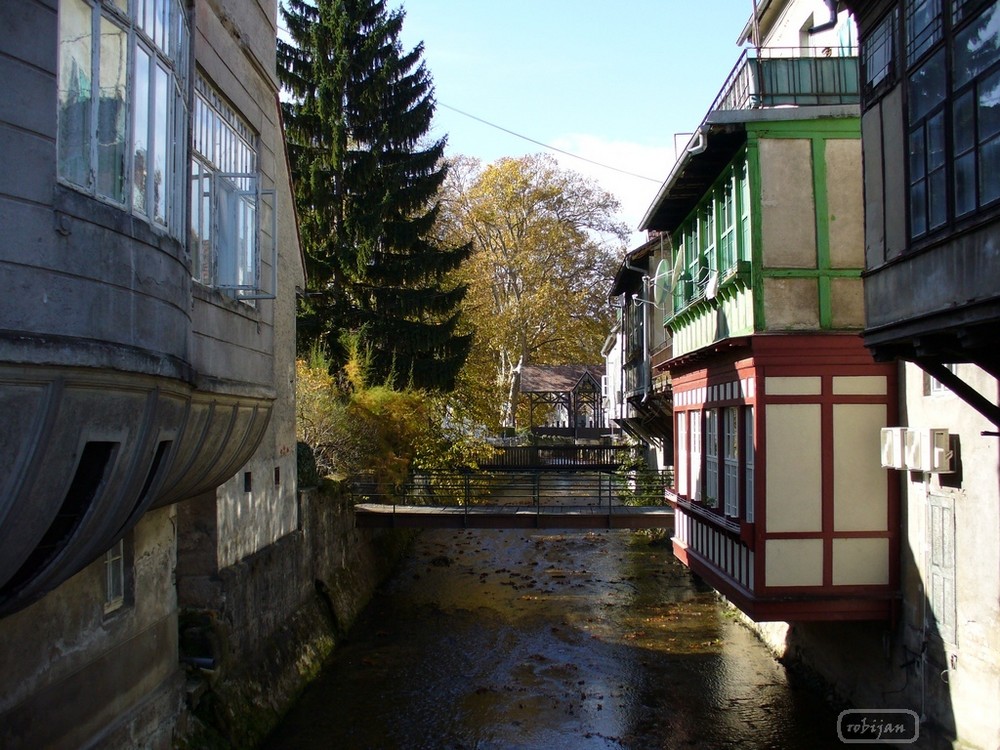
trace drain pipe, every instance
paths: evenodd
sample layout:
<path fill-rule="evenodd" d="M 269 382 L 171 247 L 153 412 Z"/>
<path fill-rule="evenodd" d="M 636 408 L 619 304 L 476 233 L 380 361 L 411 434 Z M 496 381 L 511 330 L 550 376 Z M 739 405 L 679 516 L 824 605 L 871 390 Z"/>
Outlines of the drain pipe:
<path fill-rule="evenodd" d="M 690 143 L 685 150 L 687 154 L 694 156 L 703 153 L 707 148 L 707 136 L 703 125 L 696 130 L 692 139 L 695 143 Z"/>
<path fill-rule="evenodd" d="M 624 263 L 625 268 L 642 274 L 642 285 L 640 295 L 632 294 L 633 303 L 642 307 L 642 342 L 643 346 L 642 363 L 644 368 L 648 360 L 648 335 L 649 313 L 646 305 L 649 283 L 648 269 L 641 268 L 633 265 L 630 262 L 627 254 Z M 644 385 L 644 395 L 641 402 L 644 404 L 649 395 L 649 384 L 647 381 Z"/>
<path fill-rule="evenodd" d="M 837 24 L 837 0 L 824 0 L 830 12 L 830 17 L 828 21 L 822 24 L 811 27 L 806 31 L 810 35 L 817 34 L 834 28 Z"/>

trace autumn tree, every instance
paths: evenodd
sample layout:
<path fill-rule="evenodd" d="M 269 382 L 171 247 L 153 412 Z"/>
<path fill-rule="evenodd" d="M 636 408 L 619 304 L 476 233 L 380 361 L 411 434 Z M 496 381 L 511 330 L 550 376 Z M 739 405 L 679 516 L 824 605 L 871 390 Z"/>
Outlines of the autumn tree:
<path fill-rule="evenodd" d="M 530 364 L 598 363 L 603 342 L 612 325 L 612 314 L 606 298 L 627 234 L 626 228 L 614 218 L 620 205 L 612 195 L 577 173 L 562 168 L 546 154 L 502 159 L 484 168 L 474 160 L 460 159 L 453 163 L 446 189 L 444 228 L 454 236 L 472 236 L 474 252 L 460 273 L 469 290 L 464 303 L 465 316 L 476 328 L 476 340 L 463 374 L 461 389 L 464 405 L 471 421 L 496 427 L 514 425 L 521 367 Z"/>
<path fill-rule="evenodd" d="M 460 304 L 467 289 L 448 278 L 469 255 L 470 244 L 459 236 L 450 246 L 438 243 L 435 229 L 440 209 L 435 199 L 447 173 L 441 161 L 446 140 L 426 141 L 435 107 L 431 77 L 422 60 L 422 44 L 405 52 L 399 39 L 404 17 L 402 10 L 388 11 L 385 0 L 284 0 L 282 12 L 291 42 L 278 41 L 279 77 L 288 95 L 283 111 L 310 292 L 299 313 L 300 351 L 320 343 L 331 353 L 335 367 L 346 361 L 347 353 L 341 342 L 344 329 L 359 338 L 370 359 L 374 383 L 446 390 L 451 388 L 471 345 L 471 334 L 458 332 Z"/>

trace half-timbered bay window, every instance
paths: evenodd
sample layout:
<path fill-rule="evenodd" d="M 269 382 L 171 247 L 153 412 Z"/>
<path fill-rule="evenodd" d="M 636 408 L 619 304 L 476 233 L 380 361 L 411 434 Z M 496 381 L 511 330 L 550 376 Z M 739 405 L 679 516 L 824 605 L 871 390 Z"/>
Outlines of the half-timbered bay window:
<path fill-rule="evenodd" d="M 265 197 L 270 199 L 269 211 L 270 267 L 274 271 L 275 228 L 274 191 L 261 189 L 257 155 L 257 137 L 245 120 L 221 97 L 203 77 L 197 76 L 194 102 L 191 171 L 191 241 L 192 275 L 199 282 L 228 292 L 241 299 L 273 298 L 274 284 L 268 292 L 263 288 L 261 276 L 261 217 Z"/>
<path fill-rule="evenodd" d="M 184 203 L 183 169 L 186 162 L 186 74 L 189 41 L 187 19 L 179 0 L 59 0 L 58 131 L 57 135 L 58 175 L 66 183 L 166 228 L 180 238 Z"/>

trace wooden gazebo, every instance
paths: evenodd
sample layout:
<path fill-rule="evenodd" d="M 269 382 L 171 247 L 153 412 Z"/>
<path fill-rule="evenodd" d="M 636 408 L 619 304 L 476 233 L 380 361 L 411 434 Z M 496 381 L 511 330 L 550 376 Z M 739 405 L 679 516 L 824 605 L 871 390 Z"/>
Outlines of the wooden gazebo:
<path fill-rule="evenodd" d="M 530 428 L 535 435 L 595 439 L 608 434 L 601 383 L 606 369 L 603 365 L 590 365 L 523 366 L 520 379 L 520 396 L 528 398 Z"/>

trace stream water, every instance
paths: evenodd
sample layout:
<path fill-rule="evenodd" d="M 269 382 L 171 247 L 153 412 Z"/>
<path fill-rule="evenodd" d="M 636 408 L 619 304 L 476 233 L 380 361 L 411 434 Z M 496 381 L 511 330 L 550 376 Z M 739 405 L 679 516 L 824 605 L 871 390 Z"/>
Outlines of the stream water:
<path fill-rule="evenodd" d="M 317 680 L 272 735 L 266 749 L 468 750 L 646 748 L 837 748 L 836 713 L 814 691 L 796 683 L 770 652 L 671 556 L 669 543 L 650 544 L 646 536 L 625 532 L 424 531 L 400 572 L 379 592 Z"/>

